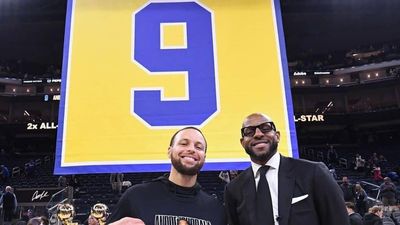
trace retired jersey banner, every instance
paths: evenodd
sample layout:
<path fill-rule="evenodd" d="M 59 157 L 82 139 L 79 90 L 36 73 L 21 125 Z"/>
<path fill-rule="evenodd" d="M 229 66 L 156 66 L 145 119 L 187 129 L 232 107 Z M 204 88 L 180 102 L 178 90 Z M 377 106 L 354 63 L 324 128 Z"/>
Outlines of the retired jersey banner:
<path fill-rule="evenodd" d="M 203 131 L 208 143 L 207 158 L 203 170 L 243 169 L 249 165 L 249 158 L 240 145 L 240 130 L 243 119 L 252 112 L 262 112 L 272 117 L 281 135 L 279 150 L 283 155 L 298 157 L 292 107 L 279 0 L 234 0 L 174 1 L 114 0 L 69 0 L 68 4 L 64 45 L 64 58 L 55 168 L 55 174 L 161 171 L 169 171 L 170 163 L 167 153 L 170 138 L 178 129 L 187 126 L 197 126 Z"/>

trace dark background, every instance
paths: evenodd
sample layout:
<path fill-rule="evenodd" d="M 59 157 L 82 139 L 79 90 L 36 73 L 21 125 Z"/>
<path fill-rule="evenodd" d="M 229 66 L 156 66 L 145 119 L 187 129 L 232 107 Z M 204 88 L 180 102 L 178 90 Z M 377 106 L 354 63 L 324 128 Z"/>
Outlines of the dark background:
<path fill-rule="evenodd" d="M 305 53 L 312 53 L 316 54 L 353 49 L 362 46 L 377 45 L 398 40 L 400 39 L 400 1 L 390 0 L 281 0 L 283 19 L 287 49 L 287 54 L 290 61 L 299 56 Z"/>
<path fill-rule="evenodd" d="M 292 61 L 306 54 L 318 54 L 344 50 L 395 41 L 400 39 L 400 1 L 396 0 L 282 0 L 281 3 L 287 50 L 288 60 Z M 64 27 L 66 8 L 66 0 L 0 0 L 0 59 L 16 59 L 48 65 L 53 64 L 61 66 L 63 45 Z"/>

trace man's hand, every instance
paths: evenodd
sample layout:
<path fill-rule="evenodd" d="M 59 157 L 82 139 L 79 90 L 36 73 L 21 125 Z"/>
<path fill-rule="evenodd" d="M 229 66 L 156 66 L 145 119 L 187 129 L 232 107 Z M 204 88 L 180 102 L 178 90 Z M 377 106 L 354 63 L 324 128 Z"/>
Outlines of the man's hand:
<path fill-rule="evenodd" d="M 137 218 L 127 217 L 125 217 L 121 219 L 112 223 L 108 224 L 109 225 L 145 225 L 145 223 L 141 220 Z"/>

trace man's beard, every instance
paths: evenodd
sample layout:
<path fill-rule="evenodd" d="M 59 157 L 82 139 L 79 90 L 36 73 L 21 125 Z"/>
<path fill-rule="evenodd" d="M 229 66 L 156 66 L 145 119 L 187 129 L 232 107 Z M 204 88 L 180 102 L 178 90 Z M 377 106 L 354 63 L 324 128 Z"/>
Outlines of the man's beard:
<path fill-rule="evenodd" d="M 197 175 L 200 171 L 204 163 L 205 162 L 199 163 L 191 167 L 186 167 L 188 166 L 183 165 L 179 157 L 171 157 L 171 162 L 174 168 L 180 173 L 184 175 L 187 175 L 192 176 Z"/>
<path fill-rule="evenodd" d="M 258 155 L 250 148 L 252 147 L 246 146 L 245 150 L 246 152 L 250 157 L 254 161 L 258 161 L 265 162 L 267 161 L 276 153 L 278 145 L 278 142 L 273 140 L 271 143 L 270 148 L 269 146 L 269 151 L 265 152 L 266 153 L 258 154 Z"/>

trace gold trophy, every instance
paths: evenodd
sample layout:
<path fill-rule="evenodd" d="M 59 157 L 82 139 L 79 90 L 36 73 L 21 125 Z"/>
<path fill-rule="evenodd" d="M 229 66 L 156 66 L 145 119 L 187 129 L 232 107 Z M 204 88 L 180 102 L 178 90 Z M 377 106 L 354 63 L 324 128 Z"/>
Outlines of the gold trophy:
<path fill-rule="evenodd" d="M 95 218 L 98 222 L 99 225 L 105 225 L 107 218 L 109 214 L 107 205 L 106 205 L 102 203 L 96 203 L 91 209 L 91 216 Z"/>
<path fill-rule="evenodd" d="M 57 217 L 59 221 L 60 221 L 62 225 L 78 225 L 78 223 L 73 223 L 72 221 L 75 215 L 75 211 L 73 205 L 69 204 L 70 203 L 66 203 L 64 204 L 59 204 L 59 206 L 57 208 Z"/>

